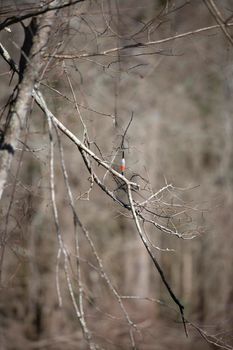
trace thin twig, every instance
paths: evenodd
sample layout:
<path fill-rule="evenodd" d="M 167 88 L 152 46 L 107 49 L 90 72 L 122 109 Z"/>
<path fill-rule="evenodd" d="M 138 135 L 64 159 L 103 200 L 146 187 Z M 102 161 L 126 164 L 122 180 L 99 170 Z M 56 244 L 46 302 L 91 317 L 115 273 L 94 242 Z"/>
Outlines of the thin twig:
<path fill-rule="evenodd" d="M 233 47 L 233 39 L 229 32 L 228 33 L 227 27 L 230 24 L 227 24 L 218 8 L 213 0 L 203 0 L 204 3 L 215 20 L 219 25 L 224 34 L 228 40 L 231 44 Z"/>
<path fill-rule="evenodd" d="M 78 305 L 77 304 L 68 268 L 68 260 L 69 262 L 68 254 L 63 241 L 62 234 L 60 227 L 58 212 L 56 201 L 55 189 L 54 172 L 54 147 L 52 131 L 52 121 L 50 117 L 46 115 L 48 123 L 49 128 L 50 150 L 50 183 L 51 197 L 53 212 L 55 226 L 60 249 L 64 257 L 64 269 L 68 288 L 69 292 L 75 311 L 83 332 L 83 334 L 88 343 L 90 350 L 96 350 L 96 346 L 92 341 L 90 332 L 88 328 Z"/>
<path fill-rule="evenodd" d="M 167 280 L 162 269 L 157 260 L 157 259 L 151 250 L 149 246 L 141 228 L 137 214 L 134 205 L 132 194 L 131 186 L 129 184 L 127 189 L 128 193 L 128 196 L 135 224 L 140 238 L 149 255 L 152 260 L 154 265 L 159 273 L 160 276 L 166 288 L 174 302 L 176 303 L 179 308 L 186 336 L 188 337 L 188 336 L 185 319 L 184 316 L 184 307 L 174 293 Z"/>
<path fill-rule="evenodd" d="M 179 34 L 162 39 L 154 41 L 151 41 L 131 44 L 113 48 L 99 52 L 92 52 L 80 54 L 57 54 L 53 56 L 55 58 L 64 60 L 69 59 L 79 59 L 87 57 L 100 56 L 107 56 L 105 55 L 111 56 L 110 54 L 120 51 L 128 49 L 139 48 L 144 48 L 150 46 L 158 45 L 162 44 L 179 39 L 198 34 L 202 33 L 216 29 L 221 28 L 220 24 L 216 24 L 211 26 L 205 27 Z M 227 24 L 227 27 L 232 27 L 233 23 L 232 22 Z M 49 57 L 51 55 L 46 53 L 45 57 Z"/>

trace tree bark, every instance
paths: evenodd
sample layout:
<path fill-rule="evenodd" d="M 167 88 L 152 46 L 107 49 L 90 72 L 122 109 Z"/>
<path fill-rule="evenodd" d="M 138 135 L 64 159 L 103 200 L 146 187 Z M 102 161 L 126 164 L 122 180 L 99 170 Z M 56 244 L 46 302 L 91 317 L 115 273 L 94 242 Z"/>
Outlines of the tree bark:
<path fill-rule="evenodd" d="M 11 106 L 8 118 L 8 123 L 7 128 L 5 131 L 5 141 L 15 149 L 16 144 L 22 130 L 25 125 L 26 117 L 30 107 L 32 96 L 32 92 L 35 85 L 38 80 L 39 75 L 44 64 L 43 55 L 47 47 L 50 32 L 56 16 L 57 10 L 46 12 L 41 19 L 37 18 L 37 30 L 33 39 L 33 44 L 30 53 L 27 65 L 20 84 L 18 87 L 18 92 Z M 13 155 L 12 153 L 6 150 L 0 150 L 0 200 L 5 186 Z M 59 5 L 59 0 L 57 2 Z"/>

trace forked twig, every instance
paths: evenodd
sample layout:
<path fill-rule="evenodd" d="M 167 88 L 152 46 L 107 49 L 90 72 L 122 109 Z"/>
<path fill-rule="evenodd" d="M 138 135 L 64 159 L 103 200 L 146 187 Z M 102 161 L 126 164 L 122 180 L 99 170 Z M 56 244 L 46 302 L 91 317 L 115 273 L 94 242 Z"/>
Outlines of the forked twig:
<path fill-rule="evenodd" d="M 129 184 L 127 189 L 128 193 L 128 196 L 134 221 L 140 238 L 144 245 L 154 265 L 159 273 L 160 276 L 166 288 L 174 302 L 176 303 L 179 308 L 186 336 L 188 337 L 188 334 L 185 320 L 184 315 L 184 307 L 174 293 L 168 282 L 160 265 L 159 264 L 157 259 L 151 250 L 149 246 L 141 228 L 137 214 L 134 205 L 132 194 L 131 186 Z"/>
<path fill-rule="evenodd" d="M 61 251 L 64 257 L 64 269 L 68 288 L 71 299 L 78 319 L 85 338 L 88 343 L 90 350 L 96 350 L 96 346 L 92 341 L 90 332 L 86 324 L 83 314 L 82 314 L 80 306 L 77 304 L 72 284 L 68 267 L 68 262 L 69 260 L 67 251 L 63 241 L 61 229 L 60 227 L 58 211 L 56 203 L 55 187 L 54 174 L 54 146 L 52 130 L 52 121 L 48 114 L 47 116 L 46 114 L 49 128 L 50 150 L 50 183 L 51 197 L 53 213 L 56 230 L 59 246 L 58 257 L 60 258 Z M 58 289 L 58 296 L 60 292 L 60 289 Z M 57 285 L 59 285 L 57 278 Z M 60 301 L 61 303 L 61 298 Z"/>

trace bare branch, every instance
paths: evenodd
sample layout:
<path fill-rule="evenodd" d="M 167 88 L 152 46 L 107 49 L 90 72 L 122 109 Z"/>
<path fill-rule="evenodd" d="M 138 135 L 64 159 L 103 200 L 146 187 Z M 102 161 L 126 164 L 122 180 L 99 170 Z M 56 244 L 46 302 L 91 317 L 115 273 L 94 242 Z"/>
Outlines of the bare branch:
<path fill-rule="evenodd" d="M 0 31 L 12 25 L 23 21 L 23 20 L 38 16 L 46 13 L 52 11 L 56 11 L 60 9 L 74 5 L 81 2 L 83 2 L 86 0 L 74 0 L 64 1 L 64 2 L 60 0 L 59 1 L 55 0 L 53 1 L 48 1 L 50 2 L 39 7 L 33 11 L 20 16 L 20 15 L 7 18 L 6 20 L 1 23 L 0 24 Z"/>
<path fill-rule="evenodd" d="M 99 52 L 94 52 L 79 54 L 56 54 L 52 56 L 55 58 L 64 60 L 69 59 L 80 59 L 88 57 L 101 56 L 110 56 L 111 58 L 111 54 L 116 53 L 116 52 L 128 49 L 139 48 L 144 48 L 150 46 L 158 45 L 162 44 L 179 39 L 198 34 L 202 33 L 216 29 L 221 28 L 220 24 L 210 26 L 190 31 L 172 36 L 162 39 L 154 41 L 143 42 L 131 44 L 113 48 Z M 227 24 L 227 27 L 232 27 L 233 23 L 232 22 Z M 51 55 L 49 54 L 45 54 L 45 57 L 49 57 Z"/>
<path fill-rule="evenodd" d="M 60 227 L 58 212 L 56 201 L 55 191 L 54 170 L 54 147 L 52 131 L 52 122 L 49 116 L 47 114 L 47 118 L 49 127 L 50 149 L 50 181 L 51 197 L 54 219 L 59 246 L 58 257 L 60 259 L 60 250 L 64 256 L 64 267 L 67 283 L 68 288 L 70 295 L 76 314 L 81 326 L 84 336 L 88 343 L 90 350 L 96 350 L 96 346 L 91 339 L 91 335 L 88 329 L 83 315 L 81 311 L 81 306 L 77 304 L 72 284 L 68 267 L 68 254 L 63 241 L 62 234 Z M 60 291 L 59 287 L 58 288 L 58 295 L 60 298 Z M 57 287 L 59 286 L 58 282 L 58 277 L 57 280 Z M 61 303 L 61 297 L 60 300 Z"/>
<path fill-rule="evenodd" d="M 228 30 L 227 31 L 227 26 L 226 22 L 222 16 L 222 15 L 218 8 L 213 0 L 203 0 L 203 1 L 207 7 L 211 14 L 219 25 L 224 34 L 232 46 L 233 44 L 233 39 Z"/>
<path fill-rule="evenodd" d="M 135 188 L 139 188 L 138 184 L 135 183 L 130 181 L 124 176 L 112 168 L 106 163 L 108 162 L 103 161 L 93 152 L 82 142 L 68 129 L 54 116 L 48 108 L 40 91 L 35 91 L 34 89 L 33 94 L 33 96 L 39 105 L 45 113 L 45 114 L 50 116 L 52 120 L 63 133 L 80 148 L 90 156 L 100 165 L 114 175 L 120 179 L 126 184 L 128 185 L 129 184 Z"/>
<path fill-rule="evenodd" d="M 188 337 L 188 336 L 185 319 L 184 316 L 184 307 L 174 293 L 169 284 L 160 265 L 159 264 L 155 256 L 152 252 L 149 246 L 141 228 L 139 221 L 138 216 L 135 209 L 133 200 L 131 187 L 132 186 L 128 185 L 128 195 L 134 221 L 140 238 L 148 253 L 154 265 L 159 273 L 162 280 L 166 288 L 174 302 L 176 303 L 179 308 L 186 336 Z"/>

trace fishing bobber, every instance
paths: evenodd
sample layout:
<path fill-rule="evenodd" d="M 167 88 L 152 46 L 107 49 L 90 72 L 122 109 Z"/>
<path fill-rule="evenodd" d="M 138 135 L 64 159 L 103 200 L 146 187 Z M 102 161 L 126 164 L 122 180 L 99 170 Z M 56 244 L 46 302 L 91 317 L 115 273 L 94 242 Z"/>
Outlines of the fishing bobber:
<path fill-rule="evenodd" d="M 123 174 L 126 169 L 126 163 L 124 158 L 122 158 L 120 168 L 120 170 L 122 174 L 123 176 Z"/>

